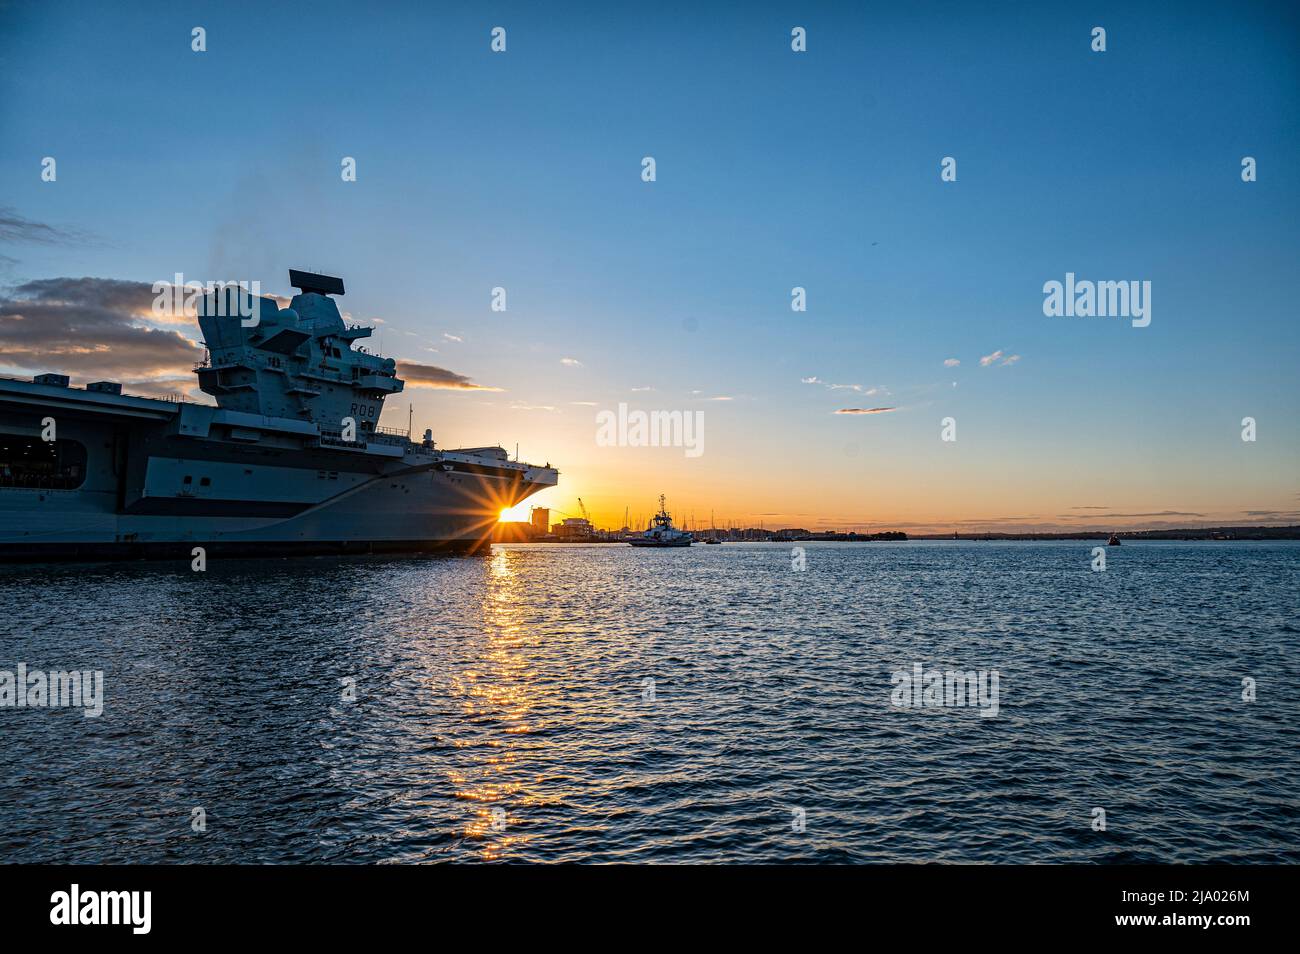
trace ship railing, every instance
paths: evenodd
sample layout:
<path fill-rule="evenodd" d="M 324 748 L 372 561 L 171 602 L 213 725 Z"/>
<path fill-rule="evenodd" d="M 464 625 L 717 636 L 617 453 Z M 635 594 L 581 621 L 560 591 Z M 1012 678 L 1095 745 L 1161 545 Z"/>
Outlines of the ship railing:
<path fill-rule="evenodd" d="M 375 433 L 368 435 L 372 441 L 392 446 L 405 447 L 414 446 L 407 436 L 403 433 Z"/>

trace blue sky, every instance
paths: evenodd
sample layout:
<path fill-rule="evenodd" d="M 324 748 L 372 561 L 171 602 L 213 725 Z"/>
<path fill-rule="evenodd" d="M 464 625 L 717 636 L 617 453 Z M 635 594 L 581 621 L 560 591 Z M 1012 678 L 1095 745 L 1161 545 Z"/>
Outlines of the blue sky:
<path fill-rule="evenodd" d="M 245 278 L 285 293 L 288 267 L 310 267 L 346 278 L 344 307 L 360 320 L 380 318 L 384 353 L 449 369 L 502 392 L 407 390 L 385 423 L 404 424 L 407 403 L 445 444 L 518 443 L 525 457 L 558 463 L 565 475 L 549 501 L 566 511 L 577 494 L 611 521 L 627 505 L 645 512 L 661 489 L 698 512 L 805 525 L 1068 525 L 1072 506 L 1143 516 L 1116 524 L 1191 523 L 1300 509 L 1296 310 L 1298 14 L 1282 5 L 921 5 L 775 4 L 752 10 L 659 4 L 617 13 L 598 5 L 311 4 L 284 11 L 267 4 L 144 4 L 125 9 L 58 3 L 0 5 L 0 207 L 81 236 L 76 242 L 6 244 L 5 284 L 55 276 Z M 596 448 L 592 411 L 619 403 L 706 411 L 707 452 L 695 461 L 669 449 Z M 1152 323 L 1044 317 L 1042 284 L 1070 271 L 1083 278 L 1152 281 Z M 939 418 L 958 419 L 957 444 L 939 442 Z M 790 27 L 807 27 L 808 52 L 790 51 Z M 58 182 L 40 181 L 40 157 L 57 157 Z M 792 286 L 808 288 L 808 312 L 790 312 Z M 490 28 L 507 28 L 507 53 L 489 51 Z M 357 158 L 358 182 L 340 181 L 340 157 Z M 897 406 L 876 415 L 834 415 L 840 407 Z M 1240 441 L 1241 417 L 1258 419 L 1259 441 Z M 488 310 L 493 286 L 507 288 L 508 312 Z M 1241 182 L 1241 157 L 1258 159 L 1258 182 Z M 940 182 L 941 157 L 957 158 L 957 182 Z M 641 157 L 655 156 L 658 181 L 641 182 Z M 193 26 L 206 27 L 208 52 L 190 51 Z M 999 350 L 1020 360 L 981 368 L 979 358 Z M 1091 28 L 1107 29 L 1107 52 L 1089 50 Z"/>

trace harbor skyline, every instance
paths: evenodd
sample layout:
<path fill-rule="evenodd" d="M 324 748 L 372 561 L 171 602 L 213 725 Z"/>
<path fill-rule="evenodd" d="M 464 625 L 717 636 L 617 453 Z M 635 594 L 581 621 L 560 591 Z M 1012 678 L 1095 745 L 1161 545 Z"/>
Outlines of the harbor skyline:
<path fill-rule="evenodd" d="M 311 268 L 346 280 L 345 317 L 375 327 L 374 348 L 398 361 L 408 388 L 388 401 L 382 425 L 431 431 L 442 448 L 492 442 L 560 469 L 560 481 L 508 515 L 523 520 L 534 504 L 577 515 L 580 496 L 599 526 L 618 527 L 665 492 L 679 514 L 715 512 L 720 524 L 923 533 L 1285 525 L 1300 523 L 1300 433 L 1293 388 L 1300 343 L 1289 289 L 1274 279 L 1299 252 L 1300 187 L 1283 170 L 1297 144 L 1294 44 L 1262 18 L 1221 19 L 1210 7 L 1106 12 L 1107 50 L 1089 49 L 1091 24 L 1052 6 L 1023 13 L 1013 34 L 994 18 L 939 8 L 901 13 L 838 10 L 801 17 L 808 49 L 792 53 L 790 13 L 766 9 L 736 20 L 715 11 L 687 30 L 672 20 L 507 10 L 508 49 L 490 49 L 492 23 L 474 13 L 403 7 L 404 30 L 362 22 L 339 38 L 328 3 L 317 21 L 256 7 L 202 13 L 207 48 L 192 50 L 190 13 L 159 28 L 156 11 L 83 9 L 75 21 L 4 8 L 0 239 L 0 374 L 70 373 L 76 385 L 108 377 L 135 393 L 196 395 L 201 336 L 192 321 L 160 321 L 148 308 L 153 282 L 257 279 L 266 292 L 287 297 L 286 268 Z M 702 417 L 702 450 L 600 443 L 600 413 L 631 409 Z M 1140 317 L 1052 316 L 1046 286 L 1133 281 Z M 286 36 L 327 52 L 337 89 L 322 104 L 318 76 L 276 53 Z M 116 95 L 87 96 L 87 76 L 120 74 Z M 1248 47 L 1249 60 L 1214 53 Z"/>

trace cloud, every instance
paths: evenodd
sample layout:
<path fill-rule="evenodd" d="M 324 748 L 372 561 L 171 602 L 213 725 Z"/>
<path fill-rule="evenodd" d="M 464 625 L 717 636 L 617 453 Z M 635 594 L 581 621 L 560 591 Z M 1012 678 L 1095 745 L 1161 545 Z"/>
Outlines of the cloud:
<path fill-rule="evenodd" d="M 1089 517 L 1115 518 L 1143 518 L 1173 516 L 1186 517 L 1205 517 L 1206 515 L 1202 513 L 1173 511 L 1161 511 L 1159 512 L 1137 513 L 1108 513 L 1090 514 Z"/>
<path fill-rule="evenodd" d="M 15 289 L 16 296 L 37 303 L 94 306 L 116 311 L 126 311 L 135 315 L 150 314 L 155 296 L 150 283 L 122 280 L 87 277 L 77 278 L 63 277 L 29 281 Z"/>
<path fill-rule="evenodd" d="M 571 357 L 565 357 L 559 360 L 561 364 L 568 367 L 582 367 L 583 365 L 581 361 Z"/>
<path fill-rule="evenodd" d="M 706 400 L 715 401 L 731 401 L 735 399 L 730 396 L 715 396 L 717 397 L 712 397 Z"/>
<path fill-rule="evenodd" d="M 0 206 L 0 242 L 19 244 L 60 245 L 79 245 L 86 244 L 91 240 L 87 233 L 59 228 L 27 219 L 16 212 L 13 208 Z"/>
<path fill-rule="evenodd" d="M 801 378 L 801 383 L 823 385 L 829 390 L 848 390 L 868 396 L 888 395 L 889 391 L 886 386 L 880 385 L 868 387 L 860 384 L 850 384 L 828 383 L 816 376 Z"/>
<path fill-rule="evenodd" d="M 569 404 L 579 406 L 597 406 L 597 402 L 591 401 L 571 401 Z"/>
<path fill-rule="evenodd" d="M 827 389 L 833 391 L 854 391 L 859 394 L 864 394 L 871 398 L 875 398 L 876 394 L 885 395 L 889 394 L 889 389 L 883 385 L 876 385 L 869 388 L 864 385 L 827 385 Z"/>
<path fill-rule="evenodd" d="M 502 388 L 479 385 L 473 382 L 467 377 L 440 367 L 405 361 L 397 361 L 397 374 L 411 386 L 438 389 L 493 391 L 502 391 Z"/>
<path fill-rule="evenodd" d="M 981 526 L 991 522 L 995 523 L 1004 522 L 1024 521 L 1041 519 L 1040 515 L 1030 515 L 1028 516 L 1004 516 L 984 518 L 974 518 L 958 520 L 953 521 L 954 525 L 958 524 L 963 525 L 977 525 Z"/>
<path fill-rule="evenodd" d="M 643 387 L 636 387 L 630 388 L 631 392 L 645 392 L 652 391 L 653 387 L 645 386 Z"/>
<path fill-rule="evenodd" d="M 961 363 L 959 359 L 953 358 L 948 358 L 943 362 L 945 367 L 955 367 L 960 366 Z"/>
<path fill-rule="evenodd" d="M 988 367 L 996 363 L 1000 363 L 1000 366 L 1009 366 L 1014 364 L 1022 358 L 1019 354 L 1014 354 L 1006 355 L 1004 351 L 1000 349 L 978 359 L 982 367 Z"/>
<path fill-rule="evenodd" d="M 517 401 L 510 404 L 509 408 L 513 410 L 519 410 L 532 411 L 537 410 L 549 412 L 555 412 L 559 408 L 549 405 L 532 405 L 522 402 Z"/>
<path fill-rule="evenodd" d="M 88 277 L 38 279 L 20 285 L 0 297 L 0 364 L 27 372 L 51 371 L 65 373 L 80 381 L 104 378 L 145 387 L 151 382 L 167 382 L 166 393 L 174 392 L 180 380 L 194 387 L 193 366 L 202 358 L 201 346 L 176 330 L 150 326 L 158 320 L 150 313 L 155 296 L 150 283 Z M 177 320 L 189 326 L 189 320 L 178 316 Z"/>
<path fill-rule="evenodd" d="M 845 408 L 836 410 L 832 413 L 839 415 L 852 415 L 873 414 L 891 412 L 898 409 L 895 407 L 878 407 L 874 408 Z"/>
<path fill-rule="evenodd" d="M 447 333 L 443 333 L 443 338 L 449 341 L 459 343 L 464 341 L 463 337 L 458 336 Z"/>

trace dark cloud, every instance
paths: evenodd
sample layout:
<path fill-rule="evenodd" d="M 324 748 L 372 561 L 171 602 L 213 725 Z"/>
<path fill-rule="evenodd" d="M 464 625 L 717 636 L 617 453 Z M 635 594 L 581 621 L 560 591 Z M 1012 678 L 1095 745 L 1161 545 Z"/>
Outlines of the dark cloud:
<path fill-rule="evenodd" d="M 501 391 L 501 388 L 480 385 L 473 382 L 466 376 L 435 366 L 405 361 L 397 361 L 397 374 L 411 386 L 441 389 L 449 389 L 495 391 Z"/>
<path fill-rule="evenodd" d="M 150 283 L 89 277 L 75 278 L 34 279 L 17 287 L 13 296 L 22 300 L 45 304 L 90 306 L 137 315 L 149 315 L 155 296 Z"/>
<path fill-rule="evenodd" d="M 79 231 L 63 229 L 27 219 L 16 212 L 13 208 L 0 206 L 0 242 L 48 245 L 72 245 L 85 244 L 89 239 L 88 235 Z"/>
<path fill-rule="evenodd" d="M 147 382 L 165 378 L 186 379 L 193 385 L 192 367 L 202 356 L 202 348 L 175 330 L 152 327 L 146 322 L 155 296 L 149 283 L 85 277 L 44 279 L 27 282 L 0 296 L 0 365 L 28 372 L 52 371 L 69 374 L 80 380 L 108 379 Z"/>

